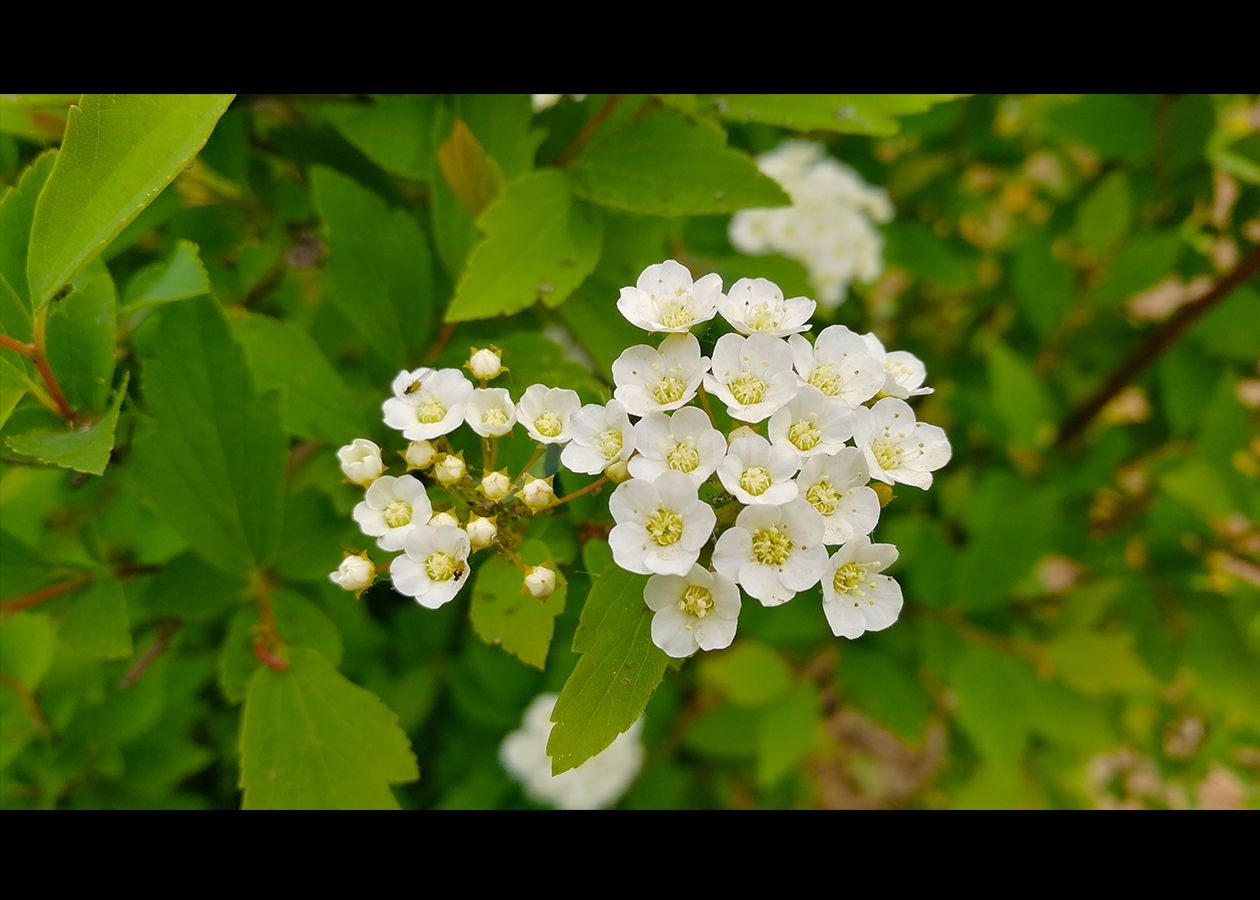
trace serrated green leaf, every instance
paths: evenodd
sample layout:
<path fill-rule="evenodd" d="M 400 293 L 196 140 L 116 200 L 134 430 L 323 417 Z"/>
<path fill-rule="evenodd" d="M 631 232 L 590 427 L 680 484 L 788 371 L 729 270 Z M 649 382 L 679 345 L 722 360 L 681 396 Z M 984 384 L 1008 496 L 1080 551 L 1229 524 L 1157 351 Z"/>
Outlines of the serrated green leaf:
<path fill-rule="evenodd" d="M 28 329 L 27 334 L 17 334 L 5 328 L 4 333 L 21 340 L 30 340 L 29 323 L 31 304 L 26 272 L 28 246 L 36 202 L 56 159 L 57 150 L 49 150 L 37 157 L 23 172 L 16 184 L 0 200 L 0 258 L 0 274 L 7 280 L 27 311 Z"/>
<path fill-rule="evenodd" d="M 276 630 L 285 644 L 312 648 L 335 666 L 340 664 L 343 653 L 343 640 L 334 622 L 314 603 L 300 594 L 284 589 L 270 591 L 270 601 Z M 229 624 L 228 633 L 219 656 L 218 670 L 220 686 L 232 704 L 244 700 L 252 674 L 261 665 L 253 649 L 257 639 L 256 628 L 260 620 L 257 605 L 251 605 L 238 611 Z"/>
<path fill-rule="evenodd" d="M 259 390 L 284 387 L 287 398 L 286 427 L 292 434 L 328 443 L 344 444 L 368 432 L 364 407 L 307 333 L 291 325 L 259 314 L 251 313 L 247 318 L 232 320 L 233 334 L 245 349 Z"/>
<path fill-rule="evenodd" d="M 94 411 L 102 409 L 108 401 L 115 365 L 116 321 L 116 293 L 113 280 L 104 264 L 95 260 L 75 280 L 75 288 L 69 296 L 53 304 L 48 312 L 46 337 L 48 362 L 70 406 L 77 411 Z"/>
<path fill-rule="evenodd" d="M 562 690 L 551 717 L 554 724 L 546 749 L 553 762 L 553 775 L 572 769 L 609 746 L 618 734 L 625 732 L 637 719 L 663 677 L 668 658 L 651 640 L 650 626 L 652 615 L 642 598 L 647 576 L 634 575 L 611 563 L 595 581 L 585 604 L 574 638 L 573 650 L 582 655 Z"/>
<path fill-rule="evenodd" d="M 37 311 L 86 264 L 96 257 L 121 230 L 187 166 L 204 144 L 234 94 L 189 95 L 84 94 L 78 106 L 71 107 L 64 140 L 35 209 L 27 262 L 27 274 L 33 309 Z"/>
<path fill-rule="evenodd" d="M 60 637 L 72 648 L 89 656 L 104 659 L 118 659 L 130 656 L 133 650 L 129 619 L 122 587 L 115 578 L 102 576 L 74 597 L 59 632 Z"/>
<path fill-rule="evenodd" d="M 406 736 L 397 724 L 397 717 L 371 693 L 349 682 L 318 652 L 300 646 L 290 650 L 290 667 L 283 672 L 261 667 L 251 683 L 241 723 L 241 785 L 245 809 L 311 809 L 398 808 L 388 784 L 415 780 L 420 776 Z"/>
<path fill-rule="evenodd" d="M 748 207 L 774 207 L 788 204 L 791 200 L 776 182 L 759 172 L 754 161 L 744 153 L 727 148 L 724 131 L 705 119 L 692 121 L 678 113 L 666 110 L 638 121 L 583 152 L 573 167 L 574 190 L 578 195 L 593 202 L 636 212 L 672 216 L 730 213 Z"/>
<path fill-rule="evenodd" d="M 1149 690 L 1156 686 L 1155 679 L 1134 654 L 1132 648 L 1133 635 L 1078 631 L 1058 638 L 1047 646 L 1047 656 L 1054 665 L 1059 678 L 1071 687 L 1085 695 L 1095 697 L 1110 693 L 1130 693 Z"/>
<path fill-rule="evenodd" d="M 804 682 L 795 687 L 784 699 L 763 711 L 757 730 L 757 753 L 756 774 L 757 782 L 766 787 L 774 786 L 789 773 L 797 769 L 806 756 L 820 745 L 819 721 L 820 717 L 818 690 L 812 683 Z"/>
<path fill-rule="evenodd" d="M 509 184 L 501 197 L 488 208 L 477 224 L 486 236 L 470 253 L 466 269 L 446 315 L 447 321 L 463 321 L 515 314 L 541 300 L 549 307 L 559 306 L 595 268 L 602 247 L 603 220 L 594 210 L 573 197 L 567 177 L 557 170 L 548 169 L 528 174 Z"/>
<path fill-rule="evenodd" d="M 159 305 L 210 293 L 210 280 L 201 262 L 197 245 L 187 240 L 179 240 L 170 258 L 153 264 L 136 273 L 127 286 L 119 313 L 125 315 L 140 309 Z"/>
<path fill-rule="evenodd" d="M 281 530 L 287 440 L 281 426 L 285 404 L 279 392 L 257 393 L 242 348 L 234 341 L 220 307 L 210 298 L 197 298 L 164 308 L 152 356 L 144 362 L 144 396 L 158 426 L 156 433 L 135 443 L 133 460 L 139 484 L 150 507 L 210 563 L 227 572 L 249 572 L 272 561 Z"/>
<path fill-rule="evenodd" d="M 889 136 L 900 130 L 895 117 L 923 112 L 936 105 L 965 95 L 958 94 L 726 94 L 703 96 L 701 103 L 715 109 L 723 118 L 738 121 L 750 121 L 790 128 L 800 131 L 828 130 L 836 132 Z"/>
<path fill-rule="evenodd" d="M 786 693 L 791 686 L 791 672 L 778 652 L 760 643 L 744 639 L 731 649 L 704 657 L 699 676 L 704 682 L 721 690 L 735 703 L 746 706 L 758 707 L 767 705 Z"/>
<path fill-rule="evenodd" d="M 488 644 L 500 646 L 526 663 L 541 670 L 545 667 L 555 625 L 555 618 L 564 611 L 567 587 L 559 584 L 554 593 L 541 602 L 527 592 L 522 595 L 523 575 L 514 565 L 499 557 L 491 557 L 483 562 L 474 581 L 470 612 L 471 622 L 478 635 Z"/>
<path fill-rule="evenodd" d="M 60 466 L 95 475 L 102 475 L 110 460 L 121 405 L 126 394 L 131 372 L 125 371 L 109 408 L 93 423 L 85 429 L 69 428 L 59 431 L 32 431 L 7 438 L 7 444 L 17 452 Z"/>

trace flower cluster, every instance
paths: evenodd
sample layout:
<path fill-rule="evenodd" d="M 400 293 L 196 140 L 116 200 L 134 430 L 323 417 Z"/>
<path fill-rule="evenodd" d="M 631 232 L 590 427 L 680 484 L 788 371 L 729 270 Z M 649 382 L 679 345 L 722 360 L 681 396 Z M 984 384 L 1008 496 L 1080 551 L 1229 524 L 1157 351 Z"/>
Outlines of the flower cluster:
<path fill-rule="evenodd" d="M 849 283 L 874 281 L 882 271 L 882 238 L 871 222 L 889 222 L 893 213 L 886 191 L 868 186 L 853 170 L 826 155 L 822 145 L 792 140 L 757 158 L 759 170 L 778 181 L 794 202 L 790 207 L 742 210 L 732 217 L 729 234 L 732 245 L 747 254 L 777 253 L 803 262 L 824 307 L 833 310 L 843 302 Z"/>

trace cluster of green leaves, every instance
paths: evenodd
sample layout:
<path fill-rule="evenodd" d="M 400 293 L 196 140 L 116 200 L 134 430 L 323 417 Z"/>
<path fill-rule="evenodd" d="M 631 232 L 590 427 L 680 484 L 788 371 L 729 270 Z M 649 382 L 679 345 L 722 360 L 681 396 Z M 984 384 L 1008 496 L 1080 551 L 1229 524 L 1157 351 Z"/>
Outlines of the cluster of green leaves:
<path fill-rule="evenodd" d="M 0 802 L 7 806 L 472 807 L 529 805 L 498 764 L 497 746 L 540 690 L 559 691 L 550 749 L 557 772 L 581 764 L 646 712 L 647 765 L 626 806 L 1065 805 L 1196 802 L 1204 778 L 1232 778 L 1254 799 L 1260 726 L 1260 598 L 1253 581 L 1260 504 L 1255 413 L 1239 400 L 1260 336 L 1254 280 L 1213 308 L 1078 443 L 1055 450 L 1056 426 L 1155 324 L 1146 310 L 1255 251 L 1260 158 L 1243 110 L 1255 97 L 967 97 L 944 95 L 594 95 L 533 114 L 528 96 L 147 97 L 23 95 L 0 103 L 0 332 L 31 351 L 0 350 Z M 937 391 L 919 413 L 950 431 L 955 458 L 930 495 L 899 487 L 879 533 L 899 546 L 907 607 L 895 627 L 848 644 L 830 635 L 815 592 L 773 612 L 746 602 L 733 648 L 672 665 L 651 642 L 642 581 L 610 563 L 606 496 L 585 496 L 527 526 L 525 561 L 556 561 L 568 582 L 543 605 L 520 592 L 520 572 L 497 556 L 477 554 L 471 586 L 445 608 L 427 611 L 380 583 L 357 601 L 326 580 L 346 551 L 375 550 L 348 517 L 362 490 L 342 483 L 334 450 L 357 436 L 400 447 L 378 414 L 389 380 L 401 367 L 461 365 L 470 344 L 502 347 L 513 397 L 535 382 L 577 389 L 587 403 L 609 397 L 612 360 L 642 336 L 615 313 L 617 290 L 666 257 L 724 277 L 770 276 L 792 294 L 811 293 L 803 268 L 787 258 L 739 256 L 725 238 L 731 212 L 788 202 L 752 157 L 803 133 L 891 192 L 898 216 L 885 230 L 889 271 L 833 317 L 921 356 Z M 1155 765 L 1161 792 L 1132 796 L 1123 766 Z M 534 447 L 504 440 L 499 463 L 519 472 Z M 565 492 L 590 481 L 560 472 Z M 471 460 L 480 444 L 452 435 Z"/>

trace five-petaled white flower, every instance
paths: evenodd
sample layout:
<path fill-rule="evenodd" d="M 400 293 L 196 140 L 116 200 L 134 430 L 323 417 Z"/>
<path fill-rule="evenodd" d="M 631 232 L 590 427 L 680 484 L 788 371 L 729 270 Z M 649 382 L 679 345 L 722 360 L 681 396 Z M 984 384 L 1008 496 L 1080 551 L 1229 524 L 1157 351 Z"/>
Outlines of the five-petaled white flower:
<path fill-rule="evenodd" d="M 672 334 L 663 340 L 658 349 L 647 345 L 635 345 L 623 351 L 612 366 L 616 388 L 614 394 L 630 415 L 643 416 L 652 411 L 668 411 L 680 408 L 694 397 L 709 365 L 709 359 L 701 356 L 699 341 L 692 334 Z"/>
<path fill-rule="evenodd" d="M 343 472 L 350 481 L 364 487 L 368 487 L 381 475 L 385 468 L 381 458 L 379 446 L 368 439 L 354 439 L 352 444 L 341 447 L 337 452 Z"/>
<path fill-rule="evenodd" d="M 747 505 L 761 504 L 778 505 L 794 499 L 798 494 L 798 487 L 792 479 L 801 466 L 800 454 L 787 443 L 772 444 L 756 433 L 733 438 L 727 454 L 717 468 L 717 474 L 723 486 L 740 502 Z"/>
<path fill-rule="evenodd" d="M 882 343 L 873 333 L 866 333 L 862 338 L 869 354 L 880 362 L 885 372 L 885 378 L 881 391 L 885 396 L 903 399 L 933 393 L 935 389 L 921 386 L 926 377 L 925 365 L 917 357 L 906 351 L 886 352 Z"/>
<path fill-rule="evenodd" d="M 411 380 L 403 389 L 402 394 L 386 400 L 383 405 L 384 420 L 387 425 L 401 431 L 405 437 L 412 441 L 430 440 L 453 431 L 464 421 L 466 405 L 474 386 L 456 369 L 428 370 L 429 374 L 421 379 Z M 416 373 L 402 373 L 395 383 L 396 387 L 404 378 Z"/>
<path fill-rule="evenodd" d="M 855 442 L 865 455 L 872 477 L 889 484 L 904 483 L 926 490 L 932 485 L 932 472 L 943 467 L 950 459 L 952 450 L 944 431 L 938 426 L 917 422 L 913 410 L 904 400 L 884 397 L 869 408 L 861 407 L 855 410 L 854 434 Z"/>
<path fill-rule="evenodd" d="M 727 451 L 726 441 L 722 434 L 712 427 L 707 415 L 701 410 L 694 407 L 684 407 L 669 415 L 659 412 L 650 412 L 635 425 L 635 444 L 638 452 L 629 463 L 629 471 L 633 477 L 653 481 L 662 474 L 671 470 L 687 475 L 698 488 L 713 474 Z"/>
<path fill-rule="evenodd" d="M 653 482 L 634 478 L 619 485 L 609 500 L 609 509 L 617 523 L 611 531 L 608 540 L 615 561 L 622 569 L 639 574 L 662 574 L 685 575 L 698 560 L 699 552 L 711 535 L 716 523 L 716 515 L 710 506 L 699 499 L 697 488 L 689 478 L 681 473 L 670 471 L 661 475 Z"/>
<path fill-rule="evenodd" d="M 695 282 L 687 268 L 672 259 L 659 264 L 648 266 L 638 278 L 636 286 L 622 288 L 617 304 L 619 311 L 634 325 L 650 332 L 684 332 L 694 325 L 711 320 L 717 312 L 718 299 L 721 295 L 722 281 L 719 275 L 712 273 Z"/>
<path fill-rule="evenodd" d="M 573 390 L 558 388 L 549 388 L 541 384 L 535 384 L 527 388 L 516 408 L 518 421 L 525 426 L 531 438 L 544 444 L 565 443 L 571 439 L 570 426 L 571 415 L 582 405 L 578 394 Z"/>
<path fill-rule="evenodd" d="M 792 446 L 804 457 L 835 454 L 852 434 L 853 411 L 843 401 L 825 396 L 820 390 L 808 384 L 800 387 L 796 396 L 771 416 L 767 430 L 771 441 L 776 444 L 786 443 Z"/>
<path fill-rule="evenodd" d="M 435 527 L 416 528 L 406 537 L 405 555 L 394 558 L 390 568 L 391 578 L 396 592 L 412 597 L 425 608 L 436 609 L 453 599 L 469 577 L 470 569 L 467 560 L 471 550 L 469 537 L 463 529 L 451 526 Z"/>
<path fill-rule="evenodd" d="M 854 408 L 875 396 L 884 388 L 886 374 L 879 360 L 870 354 L 862 337 L 840 324 L 823 328 L 812 347 L 806 338 L 800 335 L 792 335 L 789 339 L 795 368 L 801 379 L 819 389 L 825 396 L 838 398 Z"/>
<path fill-rule="evenodd" d="M 746 338 L 731 333 L 719 338 L 715 344 L 711 374 L 704 374 L 705 389 L 726 403 L 728 414 L 736 420 L 753 423 L 762 421 L 782 407 L 796 395 L 800 386 L 799 380 L 793 372 L 791 350 L 785 341 L 768 335 L 756 334 Z"/>
<path fill-rule="evenodd" d="M 636 446 L 636 435 L 622 403 L 614 399 L 604 405 L 588 404 L 573 413 L 570 424 L 572 439 L 561 452 L 561 462 L 569 471 L 591 475 L 597 474 L 618 463 L 629 459 Z"/>
<path fill-rule="evenodd" d="M 645 603 L 655 612 L 651 628 L 653 642 L 670 657 L 679 658 L 689 656 L 698 649 L 705 650 L 724 649 L 732 643 L 737 629 L 737 620 L 741 607 L 739 590 L 734 582 L 722 575 L 694 565 L 686 575 L 652 575 L 644 589 Z"/>
<path fill-rule="evenodd" d="M 718 310 L 731 326 L 744 335 L 760 333 L 781 337 L 808 330 L 808 322 L 816 306 L 815 301 L 802 297 L 785 299 L 781 290 L 777 285 L 763 278 L 749 279 L 745 278 L 737 281 L 731 288 L 729 293 L 718 300 Z"/>
<path fill-rule="evenodd" d="M 856 534 L 869 534 L 877 524 L 881 508 L 877 494 L 867 485 L 870 479 L 869 470 L 862 451 L 854 447 L 845 447 L 833 456 L 815 456 L 807 460 L 796 480 L 801 496 L 823 516 L 825 527 L 823 544 L 834 545 L 845 543 Z"/>
<path fill-rule="evenodd" d="M 883 630 L 895 622 L 903 605 L 902 589 L 892 577 L 878 574 L 897 560 L 899 553 L 893 544 L 873 543 L 865 535 L 856 535 L 831 557 L 828 570 L 822 578 L 823 609 L 834 635 L 853 639 L 868 631 Z"/>
<path fill-rule="evenodd" d="M 767 607 L 780 605 L 792 599 L 796 594 L 817 584 L 827 568 L 827 553 L 822 541 L 824 526 L 821 515 L 804 500 L 799 497 L 780 506 L 759 505 L 746 507 L 739 515 L 735 524 L 718 539 L 712 558 L 714 568 L 721 574 L 741 585 L 747 593 Z"/>
<path fill-rule="evenodd" d="M 510 433 L 517 420 L 517 411 L 508 391 L 501 388 L 490 388 L 486 389 L 475 389 L 468 400 L 465 418 L 469 426 L 481 437 L 500 437 Z"/>
<path fill-rule="evenodd" d="M 365 534 L 378 538 L 378 547 L 388 551 L 402 550 L 407 537 L 416 527 L 426 526 L 433 513 L 431 503 L 421 482 L 412 476 L 406 475 L 400 477 L 381 476 L 367 489 L 365 500 L 356 505 L 352 515 Z"/>

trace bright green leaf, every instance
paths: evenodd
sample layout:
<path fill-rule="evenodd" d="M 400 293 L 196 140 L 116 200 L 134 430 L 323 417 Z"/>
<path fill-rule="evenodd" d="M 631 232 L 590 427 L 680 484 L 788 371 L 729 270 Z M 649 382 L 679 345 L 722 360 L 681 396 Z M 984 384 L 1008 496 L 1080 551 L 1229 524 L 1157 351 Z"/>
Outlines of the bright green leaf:
<path fill-rule="evenodd" d="M 765 710 L 762 714 L 757 733 L 757 756 L 756 775 L 758 783 L 767 787 L 772 786 L 799 767 L 804 758 L 820 745 L 820 716 L 818 690 L 812 683 L 804 682 L 795 687 L 784 699 Z"/>
<path fill-rule="evenodd" d="M 31 382 L 25 373 L 14 365 L 6 358 L 0 357 L 0 428 L 4 425 L 17 404 L 31 387 Z"/>
<path fill-rule="evenodd" d="M 786 693 L 791 685 L 791 672 L 779 653 L 759 643 L 744 638 L 728 651 L 705 656 L 699 674 L 703 681 L 721 690 L 735 703 L 747 706 L 765 706 Z"/>
<path fill-rule="evenodd" d="M 336 626 L 321 609 L 306 597 L 289 590 L 278 589 L 270 592 L 270 600 L 276 629 L 285 645 L 313 648 L 334 665 L 340 664 L 343 653 L 343 641 Z M 260 620 L 257 605 L 250 605 L 239 610 L 229 623 L 228 633 L 219 656 L 219 683 L 230 702 L 239 703 L 244 699 L 251 677 L 261 663 L 253 651 L 257 640 L 257 627 Z"/>
<path fill-rule="evenodd" d="M 1061 680 L 1082 694 L 1095 697 L 1110 693 L 1130 693 L 1148 691 L 1157 685 L 1150 672 L 1136 657 L 1132 649 L 1133 635 L 1077 631 L 1058 638 L 1047 647 L 1047 654 Z"/>
<path fill-rule="evenodd" d="M 1029 726 L 1027 698 L 1033 674 L 1024 660 L 973 644 L 953 668 L 950 684 L 957 696 L 956 720 L 978 750 L 990 764 L 1013 775 L 1023 750 Z"/>
<path fill-rule="evenodd" d="M 953 94 L 725 94 L 706 96 L 702 102 L 712 105 L 724 119 L 746 122 L 750 121 L 790 128 L 800 131 L 830 130 L 836 132 L 888 136 L 896 133 L 899 127 L 895 117 L 924 112 L 936 104 L 955 99 L 964 95 Z"/>
<path fill-rule="evenodd" d="M 35 612 L 22 611 L 0 624 L 0 670 L 31 691 L 35 690 L 48 672 L 52 664 L 54 644 L 54 631 L 47 614 Z"/>
<path fill-rule="evenodd" d="M 567 587 L 559 584 L 554 593 L 541 602 L 527 592 L 521 593 L 523 577 L 519 569 L 500 557 L 492 557 L 480 565 L 473 586 L 470 613 L 472 624 L 478 635 L 488 644 L 499 645 L 528 664 L 541 670 L 545 667 L 555 625 L 555 618 L 564 611 Z"/>
<path fill-rule="evenodd" d="M 209 278 L 201 262 L 197 245 L 188 240 L 180 240 L 170 258 L 144 268 L 133 277 L 127 286 L 120 311 L 124 315 L 142 308 L 159 305 L 210 293 Z"/>
<path fill-rule="evenodd" d="M 101 410 L 108 400 L 115 364 L 116 318 L 116 295 L 114 283 L 104 264 L 97 261 L 84 269 L 69 296 L 53 304 L 48 312 L 46 337 L 48 361 L 70 406 L 77 411 Z"/>
<path fill-rule="evenodd" d="M 60 466 L 95 475 L 102 475 L 110 460 L 121 404 L 126 394 L 130 373 L 125 371 L 110 407 L 93 423 L 84 430 L 67 427 L 59 431 L 34 431 L 6 438 L 8 445 L 17 452 Z"/>
<path fill-rule="evenodd" d="M 370 106 L 329 104 L 322 108 L 323 115 L 334 123 L 346 138 L 367 156 L 387 171 L 419 181 L 428 181 L 433 155 L 433 121 L 438 100 L 430 96 L 381 96 Z"/>
<path fill-rule="evenodd" d="M 14 187 L 7 192 L 0 201 L 0 258 L 0 274 L 8 281 L 26 309 L 29 317 L 31 301 L 27 280 L 27 252 L 36 202 L 56 159 L 57 150 L 50 150 L 40 155 L 25 169 Z M 29 333 L 25 335 L 15 334 L 6 328 L 6 335 L 29 341 Z"/>
<path fill-rule="evenodd" d="M 61 626 L 60 637 L 72 648 L 89 656 L 106 659 L 126 658 L 132 654 L 132 640 L 125 599 L 121 585 L 113 577 L 103 576 L 97 578 L 87 589 L 77 593 L 70 605 L 67 615 Z"/>

